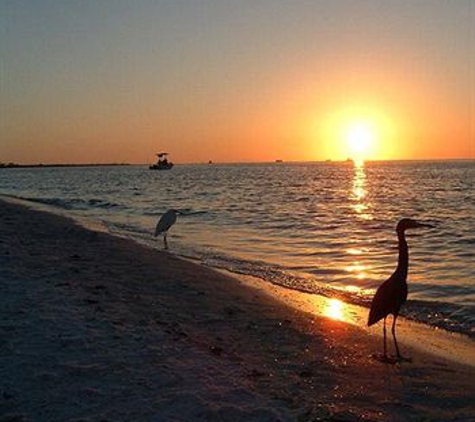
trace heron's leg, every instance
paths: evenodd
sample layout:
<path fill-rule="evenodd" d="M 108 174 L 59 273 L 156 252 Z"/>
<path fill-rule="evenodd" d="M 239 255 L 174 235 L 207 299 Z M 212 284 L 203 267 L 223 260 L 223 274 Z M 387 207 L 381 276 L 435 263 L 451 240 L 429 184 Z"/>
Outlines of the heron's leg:
<path fill-rule="evenodd" d="M 383 328 L 384 346 L 384 358 L 388 357 L 387 356 L 387 352 L 386 337 L 386 317 L 384 317 L 383 324 Z"/>
<path fill-rule="evenodd" d="M 394 314 L 392 326 L 392 333 L 395 346 L 397 355 L 398 358 L 402 358 L 402 356 L 400 353 L 397 341 L 395 329 L 396 325 L 396 321 L 398 316 L 398 314 Z"/>
<path fill-rule="evenodd" d="M 167 232 L 165 232 L 164 237 L 164 249 L 168 249 L 167 236 Z"/>
<path fill-rule="evenodd" d="M 400 352 L 398 346 L 395 330 L 396 322 L 398 315 L 399 314 L 395 314 L 393 320 L 392 328 L 392 332 L 396 350 L 397 356 L 398 359 L 403 361 L 412 362 L 412 360 L 411 358 L 403 357 Z"/>

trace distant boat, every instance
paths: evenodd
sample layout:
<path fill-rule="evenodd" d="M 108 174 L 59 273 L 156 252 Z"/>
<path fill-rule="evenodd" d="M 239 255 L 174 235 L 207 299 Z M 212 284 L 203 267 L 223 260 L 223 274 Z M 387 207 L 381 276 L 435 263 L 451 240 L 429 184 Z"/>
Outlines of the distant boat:
<path fill-rule="evenodd" d="M 157 163 L 149 166 L 150 171 L 151 170 L 171 170 L 174 164 L 167 159 L 168 153 L 164 152 L 162 152 L 156 154 L 158 158 L 158 159 Z"/>
<path fill-rule="evenodd" d="M 282 159 L 278 159 L 274 161 L 277 163 L 281 163 L 284 161 Z"/>

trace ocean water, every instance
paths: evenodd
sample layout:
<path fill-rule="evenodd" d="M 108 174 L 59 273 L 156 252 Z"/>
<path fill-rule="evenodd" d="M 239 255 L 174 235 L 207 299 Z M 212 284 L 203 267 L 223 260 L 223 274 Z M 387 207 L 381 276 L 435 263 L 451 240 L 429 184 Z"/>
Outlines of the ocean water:
<path fill-rule="evenodd" d="M 404 216 L 432 223 L 436 228 L 411 231 L 407 236 L 410 250 L 409 299 L 402 315 L 428 324 L 475 337 L 475 161 L 438 162 L 370 162 L 360 166 L 349 163 L 285 163 L 218 165 L 177 165 L 170 171 L 150 171 L 145 166 L 0 169 L 0 193 L 45 205 L 73 217 L 101 224 L 110 232 L 162 250 L 163 241 L 152 236 L 158 217 L 167 209 L 176 208 L 184 213 L 170 231 L 168 238 L 169 249 L 174 253 L 200 260 L 203 264 L 235 272 L 257 276 L 269 282 L 300 290 L 338 297 L 350 302 L 368 306 L 375 289 L 392 274 L 397 264 L 396 222 Z"/>

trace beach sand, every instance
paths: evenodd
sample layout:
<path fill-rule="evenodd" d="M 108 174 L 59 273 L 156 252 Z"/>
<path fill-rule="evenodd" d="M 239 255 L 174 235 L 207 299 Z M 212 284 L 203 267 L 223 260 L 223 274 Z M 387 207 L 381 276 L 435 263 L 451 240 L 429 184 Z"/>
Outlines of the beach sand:
<path fill-rule="evenodd" d="M 371 356 L 381 350 L 381 339 L 358 326 L 313 314 L 296 306 L 287 306 L 264 289 L 197 264 L 107 234 L 88 230 L 63 217 L 0 201 L 0 421 L 344 421 L 475 421 L 475 371 L 473 367 L 455 363 L 404 345 L 404 350 L 413 360 L 392 365 L 379 362 Z"/>

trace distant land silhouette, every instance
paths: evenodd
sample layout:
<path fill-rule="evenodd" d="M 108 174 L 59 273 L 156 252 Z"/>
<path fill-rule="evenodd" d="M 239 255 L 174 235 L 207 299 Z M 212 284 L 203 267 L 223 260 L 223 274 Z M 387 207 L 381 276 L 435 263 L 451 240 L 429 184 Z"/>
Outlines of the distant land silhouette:
<path fill-rule="evenodd" d="M 100 164 L 96 163 L 80 164 L 69 163 L 45 164 L 40 163 L 36 164 L 20 164 L 9 162 L 11 163 L 0 163 L 0 169 L 3 168 L 40 168 L 63 167 L 86 167 L 109 166 L 126 166 L 131 165 L 128 163 L 108 163 Z"/>

